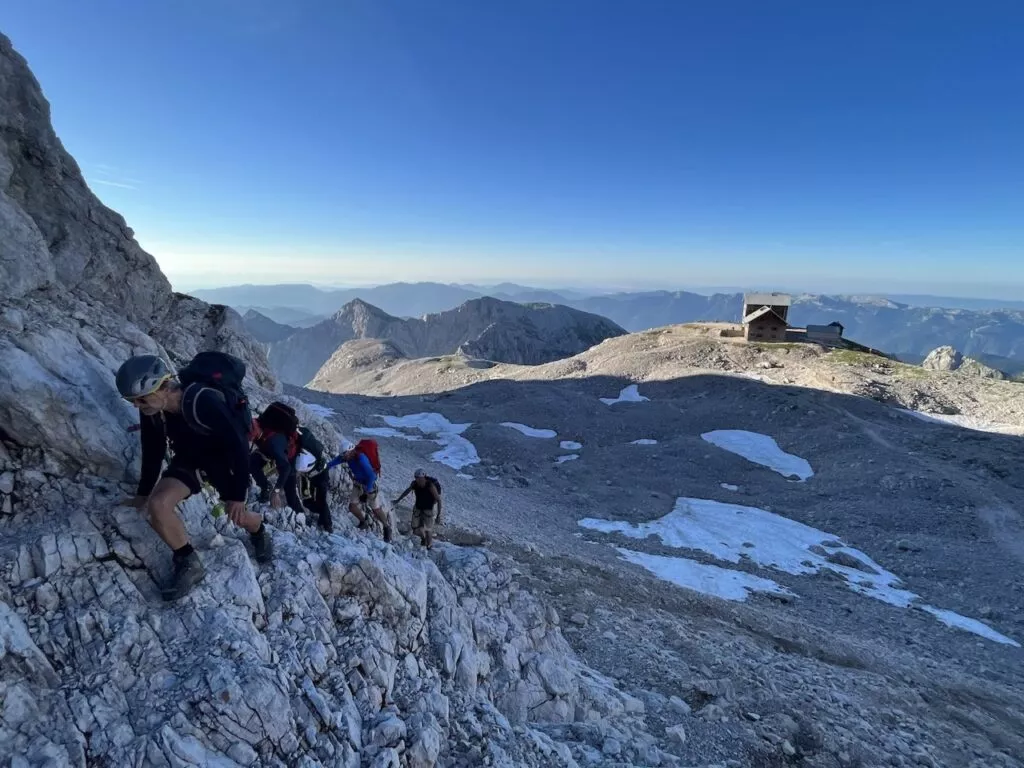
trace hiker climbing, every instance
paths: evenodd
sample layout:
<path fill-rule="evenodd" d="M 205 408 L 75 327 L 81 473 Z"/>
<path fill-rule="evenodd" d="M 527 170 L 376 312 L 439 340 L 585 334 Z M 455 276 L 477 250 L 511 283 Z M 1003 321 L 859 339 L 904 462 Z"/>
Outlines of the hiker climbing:
<path fill-rule="evenodd" d="M 327 470 L 345 462 L 354 481 L 349 505 L 349 509 L 359 522 L 359 529 L 369 528 L 370 522 L 362 508 L 363 504 L 369 506 L 373 514 L 382 523 L 384 541 L 391 542 L 393 533 L 387 513 L 380 505 L 378 482 L 380 471 L 380 464 L 376 441 L 367 439 L 361 440 L 357 445 L 346 439 L 342 443 L 341 454 L 330 461 L 326 466 Z"/>
<path fill-rule="evenodd" d="M 299 451 L 298 420 L 294 410 L 285 403 L 275 401 L 269 404 L 253 422 L 251 435 L 255 446 L 250 458 L 249 470 L 261 492 L 259 499 L 261 503 L 269 502 L 274 509 L 279 509 L 287 503 L 295 512 L 303 512 L 304 508 L 297 492 L 294 463 Z M 268 462 L 276 469 L 277 481 L 271 490 L 264 465 Z"/>
<path fill-rule="evenodd" d="M 164 599 L 175 600 L 187 594 L 206 575 L 203 563 L 193 548 L 175 506 L 200 491 L 205 480 L 218 492 L 230 520 L 248 531 L 257 562 L 268 562 L 272 555 L 272 540 L 260 516 L 245 509 L 249 480 L 249 428 L 251 419 L 247 401 L 241 387 L 246 364 L 230 355 L 213 351 L 201 352 L 175 376 L 164 361 L 153 354 L 130 357 L 117 371 L 116 382 L 120 394 L 140 411 L 140 429 L 142 448 L 142 472 L 135 497 L 123 503 L 149 511 L 151 526 L 173 552 L 171 578 L 161 589 Z M 161 472 L 169 442 L 173 455 L 166 469 Z"/>
<path fill-rule="evenodd" d="M 250 471 L 261 490 L 260 502 L 269 501 L 274 508 L 281 508 L 285 500 L 296 513 L 308 510 L 317 516 L 318 523 L 327 533 L 334 530 L 328 501 L 329 487 L 329 476 L 326 472 L 326 455 L 322 445 L 309 428 L 300 425 L 295 410 L 284 402 L 276 401 L 269 404 L 263 412 L 254 420 L 252 433 L 255 447 L 250 464 Z M 275 467 L 278 478 L 275 489 L 271 491 L 264 464 L 267 459 Z"/>
<path fill-rule="evenodd" d="M 440 483 L 437 479 L 427 475 L 423 469 L 417 469 L 414 473 L 414 479 L 408 488 L 392 503 L 397 506 L 408 493 L 415 493 L 411 524 L 412 532 L 420 537 L 421 543 L 426 548 L 432 548 L 435 525 L 442 525 L 442 503 Z"/>

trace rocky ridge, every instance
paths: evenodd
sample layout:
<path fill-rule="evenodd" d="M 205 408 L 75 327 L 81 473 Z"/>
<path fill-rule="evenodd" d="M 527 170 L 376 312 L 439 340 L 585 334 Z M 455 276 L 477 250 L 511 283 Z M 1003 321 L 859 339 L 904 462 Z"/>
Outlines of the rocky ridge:
<path fill-rule="evenodd" d="M 923 369 L 948 372 L 955 371 L 963 374 L 984 378 L 1002 380 L 1007 378 L 1006 374 L 973 358 L 964 356 L 953 347 L 948 345 L 936 348 L 927 355 L 921 364 Z"/>
<path fill-rule="evenodd" d="M 322 372 L 329 376 L 338 363 L 330 358 L 344 344 L 355 340 L 374 339 L 386 342 L 404 358 L 416 358 L 454 354 L 525 365 L 536 365 L 578 353 L 608 338 L 624 335 L 625 331 L 606 319 L 559 305 L 539 304 L 525 305 L 485 297 L 468 301 L 454 309 L 416 319 L 396 318 L 361 300 L 352 301 L 329 319 L 310 328 L 298 331 L 286 340 L 271 345 L 269 359 L 277 375 L 288 383 L 304 385 Z"/>

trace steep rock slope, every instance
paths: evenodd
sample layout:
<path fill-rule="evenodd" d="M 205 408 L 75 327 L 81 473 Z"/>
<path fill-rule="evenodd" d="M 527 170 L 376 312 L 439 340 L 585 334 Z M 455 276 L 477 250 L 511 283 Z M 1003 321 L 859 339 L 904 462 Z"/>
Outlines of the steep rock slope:
<path fill-rule="evenodd" d="M 604 318 L 562 306 L 541 304 L 522 305 L 486 297 L 469 301 L 452 310 L 409 320 L 395 318 L 360 300 L 351 302 L 329 320 L 298 332 L 286 341 L 271 345 L 269 357 L 273 368 L 284 381 L 301 385 L 311 380 L 342 344 L 357 339 L 380 339 L 388 342 L 406 358 L 415 358 L 456 353 L 498 361 L 528 365 L 544 363 L 580 352 L 608 338 L 625 334 L 624 330 Z"/>
<path fill-rule="evenodd" d="M 305 515 L 264 509 L 278 552 L 272 564 L 255 567 L 237 528 L 212 514 L 207 492 L 182 503 L 181 511 L 209 575 L 186 599 L 171 605 L 161 602 L 155 581 L 168 566 L 167 552 L 139 511 L 119 504 L 137 482 L 137 438 L 126 431 L 138 414 L 117 395 L 112 376 L 125 355 L 150 350 L 179 364 L 201 348 L 221 348 L 248 360 L 251 376 L 246 386 L 257 408 L 274 396 L 287 398 L 330 450 L 339 434 L 296 399 L 278 394 L 260 346 L 244 333 L 237 312 L 173 293 L 152 258 L 138 247 L 121 218 L 98 203 L 53 133 L 39 86 L 6 38 L 0 37 L 0 261 L 5 291 L 0 306 L 0 764 L 16 766 L 304 766 L 571 766 L 614 733 L 624 760 L 654 764 L 678 763 L 643 726 L 644 705 L 580 663 L 560 633 L 558 616 L 518 589 L 509 570 L 486 552 L 443 545 L 429 558 L 401 543 L 388 546 L 338 514 L 339 535 L 327 536 L 306 526 Z M 602 726 L 576 729 L 576 720 Z"/>
<path fill-rule="evenodd" d="M 187 360 L 199 347 L 213 345 L 248 359 L 252 383 L 273 389 L 277 385 L 261 349 L 243 331 L 238 313 L 174 293 L 152 257 L 140 248 L 122 217 L 102 205 L 89 190 L 75 161 L 68 155 L 50 126 L 49 107 L 25 62 L 0 35 L 0 282 L 5 287 L 0 300 L 0 423 L 6 436 L 25 446 L 45 447 L 52 461 L 65 462 L 70 469 L 120 467 L 133 442 L 123 429 L 110 430 L 109 423 L 128 426 L 134 410 L 117 397 L 111 386 L 116 365 L 131 353 L 152 352 L 165 355 L 172 364 Z"/>

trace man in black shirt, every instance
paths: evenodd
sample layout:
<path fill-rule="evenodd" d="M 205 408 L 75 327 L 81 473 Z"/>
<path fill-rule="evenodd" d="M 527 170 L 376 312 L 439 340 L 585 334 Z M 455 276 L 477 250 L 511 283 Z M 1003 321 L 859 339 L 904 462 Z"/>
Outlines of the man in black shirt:
<path fill-rule="evenodd" d="M 170 581 L 162 587 L 164 599 L 175 600 L 187 594 L 205 575 L 204 566 L 192 546 L 183 523 L 175 511 L 178 504 L 201 490 L 204 479 L 216 489 L 225 506 L 229 520 L 249 531 L 257 562 L 266 562 L 272 557 L 272 540 L 264 527 L 262 517 L 245 509 L 249 482 L 249 441 L 220 391 L 197 384 L 182 388 L 161 358 L 152 354 L 129 358 L 118 371 L 116 379 L 120 394 L 138 408 L 141 414 L 142 470 L 136 496 L 127 503 L 138 508 L 148 508 L 151 526 L 173 552 L 173 569 Z M 173 455 L 168 467 L 160 473 L 169 442 Z"/>
<path fill-rule="evenodd" d="M 442 501 L 440 491 L 440 483 L 434 478 L 427 475 L 423 469 L 417 469 L 414 474 L 414 479 L 408 488 L 396 499 L 392 502 L 395 506 L 409 493 L 415 493 L 415 500 L 412 518 L 412 531 L 420 537 L 422 545 L 428 548 L 432 547 L 434 526 L 442 524 Z"/>

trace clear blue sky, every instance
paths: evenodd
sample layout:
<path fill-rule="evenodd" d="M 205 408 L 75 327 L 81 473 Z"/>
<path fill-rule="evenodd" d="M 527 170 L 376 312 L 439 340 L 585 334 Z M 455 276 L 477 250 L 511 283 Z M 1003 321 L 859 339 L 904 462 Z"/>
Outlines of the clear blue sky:
<path fill-rule="evenodd" d="M 1024 2 L 944 2 L 940 0 L 515 0 L 511 3 L 482 0 L 162 0 L 6 0 L 0 23 L 41 81 L 61 137 L 102 199 L 123 214 L 178 287 L 281 280 L 350 283 L 428 278 L 447 282 L 507 278 L 540 284 L 669 285 L 733 284 L 861 290 L 956 290 L 961 295 L 1020 295 L 1024 282 Z"/>

